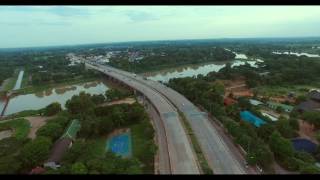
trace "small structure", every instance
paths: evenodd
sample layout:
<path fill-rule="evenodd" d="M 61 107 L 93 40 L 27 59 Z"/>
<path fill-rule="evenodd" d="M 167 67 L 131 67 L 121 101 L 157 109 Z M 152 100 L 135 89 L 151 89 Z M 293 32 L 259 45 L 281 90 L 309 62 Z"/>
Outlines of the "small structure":
<path fill-rule="evenodd" d="M 320 94 L 319 90 L 310 90 L 310 92 L 308 94 L 309 99 L 308 100 L 301 103 L 297 106 L 296 105 L 296 109 L 300 112 L 316 111 L 320 111 Z"/>
<path fill-rule="evenodd" d="M 45 172 L 46 170 L 42 167 L 37 166 L 36 168 L 32 169 L 30 173 L 28 174 L 41 174 Z"/>
<path fill-rule="evenodd" d="M 252 112 L 246 111 L 241 111 L 240 114 L 241 119 L 250 123 L 256 126 L 256 127 L 260 127 L 262 125 L 267 123 L 260 118 L 251 113 Z"/>
<path fill-rule="evenodd" d="M 301 138 L 295 138 L 297 139 L 292 139 L 291 141 L 295 150 L 298 151 L 304 151 L 311 154 L 315 152 L 316 152 L 317 146 L 316 144 L 311 141 L 307 139 Z"/>
<path fill-rule="evenodd" d="M 249 99 L 250 104 L 254 106 L 257 106 L 265 104 L 264 103 L 260 101 L 253 99 Z"/>
<path fill-rule="evenodd" d="M 288 105 L 279 103 L 268 101 L 267 104 L 268 107 L 275 110 L 280 107 L 281 108 L 286 112 L 290 113 L 293 109 L 295 107 Z"/>
<path fill-rule="evenodd" d="M 237 101 L 229 97 L 225 97 L 227 98 L 224 98 L 224 104 L 225 106 L 229 106 L 234 104 L 238 102 Z"/>
<path fill-rule="evenodd" d="M 262 115 L 267 117 L 272 121 L 277 121 L 278 119 L 278 118 L 270 114 L 265 112 L 261 112 Z"/>
<path fill-rule="evenodd" d="M 54 145 L 50 156 L 48 160 L 44 163 L 44 167 L 49 167 L 55 169 L 59 168 L 60 167 L 60 163 L 66 151 L 72 146 L 72 142 L 75 140 L 77 132 L 80 130 L 80 122 L 77 120 L 73 120 L 66 131 L 62 136 L 61 138 L 56 141 Z"/>

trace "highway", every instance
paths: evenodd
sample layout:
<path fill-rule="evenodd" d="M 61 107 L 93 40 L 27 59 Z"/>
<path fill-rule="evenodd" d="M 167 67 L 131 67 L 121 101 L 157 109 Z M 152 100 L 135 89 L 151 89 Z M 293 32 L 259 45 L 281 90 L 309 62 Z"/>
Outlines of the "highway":
<path fill-rule="evenodd" d="M 167 154 L 165 155 L 163 150 L 159 152 L 160 156 L 159 160 L 165 160 L 159 164 L 166 165 L 159 173 L 164 174 L 185 174 L 200 174 L 200 170 L 198 162 L 190 141 L 188 138 L 184 128 L 182 124 L 176 108 L 161 94 L 148 86 L 136 80 L 132 74 L 129 76 L 122 73 L 113 68 L 96 64 L 94 65 L 87 63 L 86 64 L 87 67 L 97 70 L 129 86 L 143 94 L 151 103 L 159 114 L 162 125 L 156 124 L 155 127 L 164 127 L 164 131 L 159 129 L 159 133 L 163 136 L 164 132 L 166 137 L 160 138 L 160 142 L 165 138 L 166 144 L 167 147 L 163 147 L 163 143 L 160 143 L 160 149 L 167 149 Z M 169 157 L 168 161 L 165 156 Z"/>
<path fill-rule="evenodd" d="M 237 148 L 218 126 L 217 124 L 210 120 L 206 113 L 202 112 L 186 98 L 177 92 L 156 81 L 148 80 L 140 76 L 108 66 L 104 66 L 110 70 L 115 71 L 128 77 L 131 77 L 143 84 L 153 89 L 167 98 L 178 110 L 184 114 L 194 133 L 207 160 L 209 165 L 213 170 L 215 174 L 255 174 L 258 172 L 250 168 L 246 168 L 244 157 L 239 153 Z"/>

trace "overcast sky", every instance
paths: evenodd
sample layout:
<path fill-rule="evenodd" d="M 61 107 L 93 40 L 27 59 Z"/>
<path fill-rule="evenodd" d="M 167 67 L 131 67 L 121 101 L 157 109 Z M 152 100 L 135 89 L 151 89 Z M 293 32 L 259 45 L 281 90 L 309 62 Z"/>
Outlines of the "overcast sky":
<path fill-rule="evenodd" d="M 0 6 L 0 48 L 15 47 L 62 45 L 113 42 L 155 40 L 192 39 L 215 38 L 266 37 L 289 37 L 320 36 L 320 6 Z"/>

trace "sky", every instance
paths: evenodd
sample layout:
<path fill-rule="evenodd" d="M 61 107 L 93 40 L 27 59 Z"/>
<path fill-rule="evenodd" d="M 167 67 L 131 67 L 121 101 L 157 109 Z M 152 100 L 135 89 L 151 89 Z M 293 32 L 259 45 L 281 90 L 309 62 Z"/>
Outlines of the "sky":
<path fill-rule="evenodd" d="M 198 39 L 235 38 L 266 37 L 301 37 L 320 36 L 320 6 L 0 6 L 0 48 L 67 45 L 134 41 L 161 40 Z"/>

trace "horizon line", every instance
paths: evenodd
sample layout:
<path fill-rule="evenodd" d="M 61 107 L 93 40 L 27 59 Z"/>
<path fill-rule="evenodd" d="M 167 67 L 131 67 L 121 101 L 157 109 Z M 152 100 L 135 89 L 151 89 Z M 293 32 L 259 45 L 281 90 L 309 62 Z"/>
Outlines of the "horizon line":
<path fill-rule="evenodd" d="M 320 38 L 320 36 L 287 36 L 289 37 L 281 36 L 276 36 L 274 37 L 233 37 L 227 38 L 229 37 L 217 38 L 201 38 L 181 39 L 173 39 L 153 40 L 142 40 L 122 41 L 102 42 L 93 43 L 89 43 L 69 44 L 53 45 L 33 46 L 28 46 L 14 47 L 0 48 L 0 51 L 5 50 L 13 50 L 26 49 L 45 48 L 55 48 L 71 46 L 81 46 L 88 45 L 109 44 L 128 43 L 147 42 L 152 42 L 171 41 L 184 41 L 188 40 L 192 41 L 201 40 L 216 40 L 235 39 L 280 39 L 284 38 L 282 39 L 307 38 Z"/>

